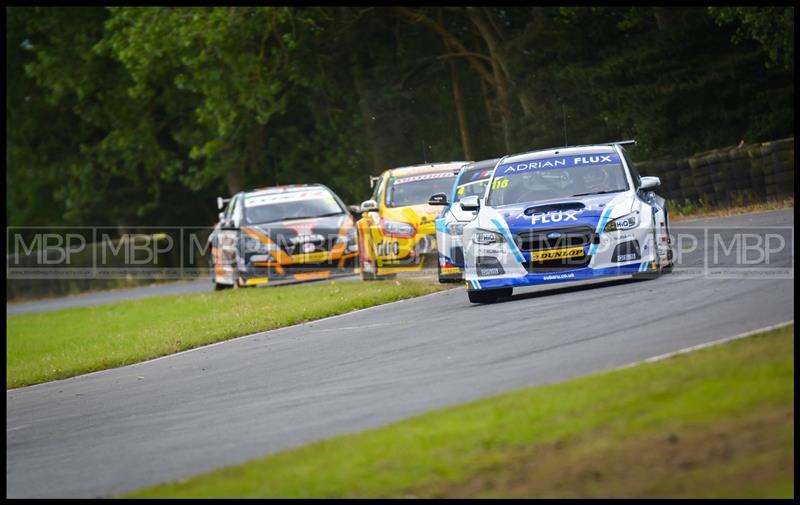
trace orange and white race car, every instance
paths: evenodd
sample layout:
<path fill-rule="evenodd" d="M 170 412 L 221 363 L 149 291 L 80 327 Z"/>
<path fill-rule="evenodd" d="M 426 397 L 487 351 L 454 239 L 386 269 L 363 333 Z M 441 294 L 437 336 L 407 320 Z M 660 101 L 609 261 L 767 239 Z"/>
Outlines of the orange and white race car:
<path fill-rule="evenodd" d="M 320 184 L 304 184 L 264 188 L 237 193 L 230 199 L 217 198 L 219 209 L 225 208 L 209 239 L 212 253 L 211 276 L 216 289 L 322 279 L 337 275 L 352 274 L 356 258 L 357 244 L 352 211 L 328 188 Z"/>
<path fill-rule="evenodd" d="M 429 204 L 430 197 L 437 193 L 450 194 L 457 172 L 467 161 L 452 161 L 388 169 L 379 176 L 370 178 L 374 188 L 372 198 L 361 204 L 362 217 L 356 223 L 359 248 L 359 264 L 357 270 L 365 281 L 408 271 L 420 271 L 425 265 L 436 266 L 438 261 L 436 242 L 435 220 L 441 209 Z"/>

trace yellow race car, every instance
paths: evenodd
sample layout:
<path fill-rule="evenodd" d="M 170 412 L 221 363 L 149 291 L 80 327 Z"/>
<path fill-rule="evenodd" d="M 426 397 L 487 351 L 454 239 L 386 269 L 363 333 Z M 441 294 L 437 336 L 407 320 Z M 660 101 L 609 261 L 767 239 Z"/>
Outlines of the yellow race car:
<path fill-rule="evenodd" d="M 457 174 L 466 161 L 453 161 L 388 169 L 379 176 L 369 178 L 374 189 L 372 198 L 361 204 L 362 217 L 356 223 L 359 248 L 359 263 L 356 269 L 364 280 L 371 280 L 406 271 L 420 271 L 425 265 L 436 266 L 438 259 L 435 224 L 440 208 L 429 204 L 430 197 L 437 193 L 450 194 Z"/>

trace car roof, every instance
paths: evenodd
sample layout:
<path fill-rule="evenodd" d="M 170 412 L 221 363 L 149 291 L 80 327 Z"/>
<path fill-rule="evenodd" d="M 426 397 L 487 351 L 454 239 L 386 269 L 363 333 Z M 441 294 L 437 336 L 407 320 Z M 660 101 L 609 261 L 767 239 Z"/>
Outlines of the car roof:
<path fill-rule="evenodd" d="M 464 161 L 451 161 L 449 162 L 433 163 L 410 166 L 394 168 L 389 170 L 389 175 L 392 176 L 398 177 L 448 171 L 455 173 L 461 166 L 470 162 Z"/>
<path fill-rule="evenodd" d="M 312 189 L 328 189 L 324 186 L 316 183 L 314 184 L 299 184 L 283 185 L 268 187 L 258 188 L 251 190 L 242 192 L 246 197 L 254 196 L 258 196 L 271 194 L 288 193 Z"/>
<path fill-rule="evenodd" d="M 463 170 L 484 169 L 494 168 L 497 163 L 501 158 L 494 158 L 492 159 L 482 160 L 477 162 L 473 162 L 463 166 L 462 168 Z"/>
<path fill-rule="evenodd" d="M 561 156 L 565 156 L 589 154 L 603 154 L 616 152 L 613 145 L 589 145 L 585 146 L 575 146 L 538 150 L 512 155 L 509 156 L 503 160 L 503 164 L 531 160 Z"/>

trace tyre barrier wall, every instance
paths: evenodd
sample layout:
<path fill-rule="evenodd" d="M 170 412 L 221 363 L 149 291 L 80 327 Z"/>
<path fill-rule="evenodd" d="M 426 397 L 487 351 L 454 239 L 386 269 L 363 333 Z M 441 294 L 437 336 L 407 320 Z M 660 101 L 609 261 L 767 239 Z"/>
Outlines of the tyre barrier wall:
<path fill-rule="evenodd" d="M 665 158 L 635 163 L 638 172 L 644 176 L 658 176 L 662 183 L 659 194 L 671 201 L 712 206 L 722 206 L 784 199 L 794 195 L 794 137 L 769 142 L 753 144 L 743 144 L 703 152 L 682 158 Z"/>

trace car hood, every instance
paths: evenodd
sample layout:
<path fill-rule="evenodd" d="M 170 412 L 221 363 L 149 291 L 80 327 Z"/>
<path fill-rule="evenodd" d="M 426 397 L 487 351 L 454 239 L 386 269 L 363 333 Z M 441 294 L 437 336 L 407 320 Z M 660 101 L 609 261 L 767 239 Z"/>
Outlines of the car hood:
<path fill-rule="evenodd" d="M 509 230 L 513 233 L 524 230 L 572 227 L 577 226 L 586 226 L 595 229 L 601 219 L 628 213 L 631 207 L 630 195 L 626 192 L 547 200 L 497 207 L 493 209 L 505 220 Z"/>
<path fill-rule="evenodd" d="M 385 207 L 382 218 L 386 220 L 392 220 L 406 222 L 418 227 L 433 223 L 441 211 L 441 207 L 433 206 L 426 204 L 417 205 L 402 207 Z"/>
<path fill-rule="evenodd" d="M 347 214 L 340 215 L 274 222 L 261 224 L 252 224 L 245 226 L 251 230 L 256 231 L 258 235 L 269 237 L 270 241 L 277 244 L 283 249 L 290 253 L 300 251 L 294 251 L 297 245 L 304 242 L 311 242 L 316 244 L 319 250 L 331 250 L 336 241 L 339 234 L 346 234 L 347 230 L 353 226 L 353 219 Z"/>

